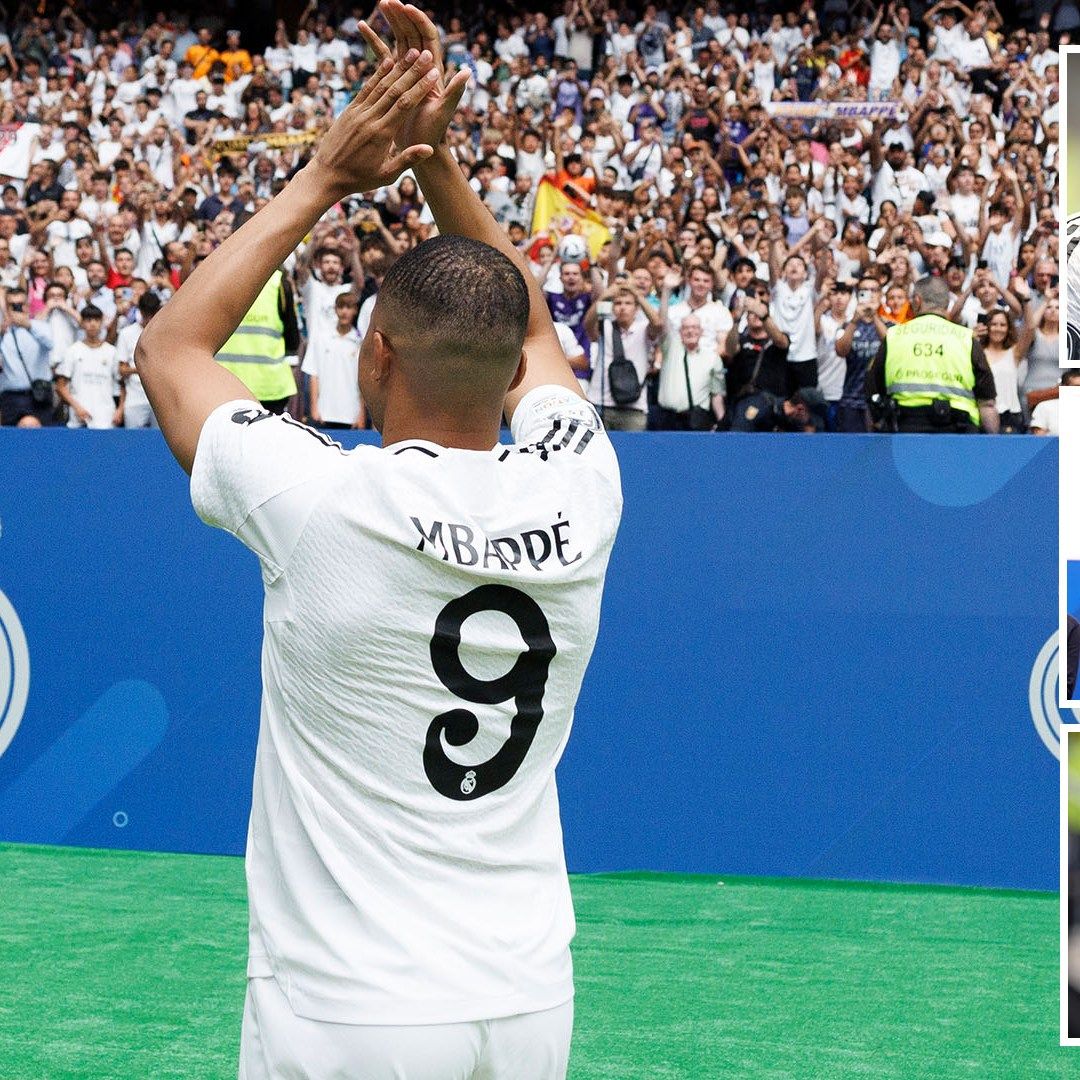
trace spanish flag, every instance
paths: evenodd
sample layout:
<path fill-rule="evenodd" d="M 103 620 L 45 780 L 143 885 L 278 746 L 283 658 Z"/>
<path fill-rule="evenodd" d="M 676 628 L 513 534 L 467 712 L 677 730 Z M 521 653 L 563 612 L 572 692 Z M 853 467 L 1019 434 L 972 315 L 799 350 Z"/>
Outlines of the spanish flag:
<path fill-rule="evenodd" d="M 578 206 L 546 176 L 540 181 L 537 191 L 532 222 L 532 235 L 545 233 L 557 239 L 572 233 L 580 235 L 588 245 L 590 258 L 595 259 L 603 246 L 610 238 L 610 232 L 596 211 Z"/>

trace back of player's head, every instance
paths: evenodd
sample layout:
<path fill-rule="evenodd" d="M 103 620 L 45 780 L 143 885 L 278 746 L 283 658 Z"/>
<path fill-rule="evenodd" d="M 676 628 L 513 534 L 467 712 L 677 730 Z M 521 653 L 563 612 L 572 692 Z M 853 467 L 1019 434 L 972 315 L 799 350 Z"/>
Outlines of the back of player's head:
<path fill-rule="evenodd" d="M 528 320 L 529 294 L 523 276 L 513 261 L 487 244 L 448 233 L 422 243 L 401 256 L 388 271 L 379 292 L 373 327 L 383 332 L 399 356 L 442 384 L 461 380 L 479 390 L 490 380 L 498 383 L 512 375 L 519 363 Z M 448 385 L 431 390 L 452 389 Z"/>
<path fill-rule="evenodd" d="M 152 291 L 148 290 L 139 298 L 137 307 L 145 322 L 153 317 L 160 309 L 162 305 L 160 298 L 157 294 Z"/>

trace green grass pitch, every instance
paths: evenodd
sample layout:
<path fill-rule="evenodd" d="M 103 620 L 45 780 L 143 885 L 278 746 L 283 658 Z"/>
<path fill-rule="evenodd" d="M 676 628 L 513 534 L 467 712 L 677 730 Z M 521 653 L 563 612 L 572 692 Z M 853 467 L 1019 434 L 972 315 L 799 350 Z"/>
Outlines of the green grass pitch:
<path fill-rule="evenodd" d="M 1058 1047 L 1057 894 L 740 878 L 624 874 L 573 877 L 578 924 L 575 953 L 577 996 L 571 1078 L 610 1078 L 998 1078 L 1080 1077 L 1080 1050 Z M 0 1079 L 5 1080 L 196 1080 L 235 1077 L 244 984 L 246 912 L 242 863 L 240 859 L 0 845 Z"/>

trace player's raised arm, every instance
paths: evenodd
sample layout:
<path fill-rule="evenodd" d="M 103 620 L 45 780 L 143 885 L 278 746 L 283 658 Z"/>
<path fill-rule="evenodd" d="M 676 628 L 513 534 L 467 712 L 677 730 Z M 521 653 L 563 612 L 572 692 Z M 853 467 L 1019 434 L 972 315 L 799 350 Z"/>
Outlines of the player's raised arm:
<path fill-rule="evenodd" d="M 401 142 L 403 122 L 427 95 L 436 77 L 431 53 L 410 48 L 395 61 L 387 58 L 323 138 L 313 159 L 274 200 L 250 219 L 196 269 L 143 332 L 136 350 L 136 363 L 145 389 L 169 446 L 184 469 L 190 474 L 203 422 L 221 403 L 252 397 L 242 382 L 215 361 L 214 356 L 232 334 L 270 276 L 330 206 L 351 193 L 384 186 L 432 153 L 430 146 Z"/>
<path fill-rule="evenodd" d="M 521 271 L 530 292 L 529 320 L 523 349 L 526 356 L 525 378 L 507 395 L 505 410 L 508 420 L 525 394 L 539 385 L 557 384 L 581 394 L 580 386 L 559 343 L 540 284 L 535 279 L 523 257 L 470 186 L 444 140 L 445 130 L 468 79 L 468 72 L 459 72 L 444 86 L 442 77 L 430 90 L 424 102 L 411 115 L 403 133 L 408 142 L 429 144 L 435 152 L 414 170 L 440 232 L 461 235 L 487 244 L 511 258 Z M 437 29 L 421 10 L 398 0 L 382 0 L 379 7 L 394 32 L 398 57 L 410 49 L 423 49 L 435 56 L 435 67 L 442 72 L 442 53 Z M 366 23 L 361 25 L 362 32 L 384 62 L 391 52 Z"/>

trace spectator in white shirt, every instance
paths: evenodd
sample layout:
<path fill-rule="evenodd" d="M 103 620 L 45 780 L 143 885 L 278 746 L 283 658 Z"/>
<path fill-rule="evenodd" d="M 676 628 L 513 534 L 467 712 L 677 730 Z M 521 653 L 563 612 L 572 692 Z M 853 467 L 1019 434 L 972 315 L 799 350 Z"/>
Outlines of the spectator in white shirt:
<path fill-rule="evenodd" d="M 897 37 L 897 31 L 891 21 L 894 17 L 894 6 L 891 1 L 886 9 L 878 4 L 876 17 L 870 28 L 873 39 L 870 49 L 870 77 L 867 91 L 872 100 L 884 100 L 891 92 L 893 84 L 899 73 L 901 61 L 901 49 Z M 883 16 L 887 11 L 890 22 L 883 21 Z"/>
<path fill-rule="evenodd" d="M 365 427 L 365 413 L 358 386 L 358 359 L 362 338 L 356 326 L 359 303 L 356 295 L 350 291 L 338 295 L 334 302 L 336 325 L 333 332 L 325 334 L 307 348 L 301 370 L 309 376 L 310 422 L 317 426 L 335 429 L 359 429 Z"/>
<path fill-rule="evenodd" d="M 906 163 L 908 152 L 903 143 L 893 138 L 883 151 L 882 146 L 882 128 L 876 123 L 870 144 L 871 164 L 876 171 L 872 191 L 873 213 L 875 217 L 879 214 L 882 203 L 888 200 L 893 202 L 902 214 L 911 213 L 916 195 L 929 187 L 927 179 L 920 170 Z"/>
<path fill-rule="evenodd" d="M 984 220 L 979 236 L 981 255 L 994 279 L 1003 290 L 1008 287 L 1019 250 L 1020 236 L 1016 223 L 1009 219 L 1004 203 L 994 202 L 986 208 Z"/>
<path fill-rule="evenodd" d="M 662 285 L 660 312 L 669 344 L 673 347 L 674 340 L 678 338 L 682 319 L 693 312 L 701 322 L 701 347 L 706 350 L 714 350 L 718 352 L 733 324 L 732 315 L 727 305 L 712 298 L 715 285 L 715 272 L 705 264 L 694 264 L 689 271 L 685 298 L 676 304 L 671 302 L 674 291 L 682 285 L 682 276 L 678 270 L 672 271 L 665 275 Z"/>
<path fill-rule="evenodd" d="M 306 28 L 301 27 L 297 33 L 297 41 L 289 46 L 292 60 L 293 78 L 293 86 L 302 85 L 308 76 L 316 72 L 318 63 L 318 56 L 317 43 L 311 39 L 310 35 Z"/>
<path fill-rule="evenodd" d="M 115 299 L 112 290 L 107 287 L 108 270 L 104 263 L 99 260 L 93 260 L 86 266 L 87 284 L 76 306 L 80 313 L 88 306 L 96 308 L 107 330 L 116 318 Z"/>
<path fill-rule="evenodd" d="M 92 174 L 90 185 L 90 194 L 83 199 L 79 206 L 79 213 L 93 225 L 116 214 L 118 210 L 118 204 L 109 195 L 110 174 L 106 171 L 99 171 Z"/>
<path fill-rule="evenodd" d="M 503 63 L 510 64 L 516 59 L 528 57 L 529 53 L 528 47 L 518 32 L 514 31 L 505 23 L 500 23 L 497 28 L 497 38 L 493 45 L 494 52 Z"/>
<path fill-rule="evenodd" d="M 699 431 L 712 430 L 724 416 L 725 370 L 718 348 L 702 347 L 703 329 L 700 317 L 690 312 L 681 321 L 677 337 L 665 336 L 658 388 L 658 401 L 661 411 L 661 429 Z"/>
<path fill-rule="evenodd" d="M 801 255 L 791 253 L 783 262 L 782 267 L 773 267 L 780 270 L 773 292 L 771 308 L 776 325 L 788 336 L 789 344 L 786 364 L 789 389 L 794 390 L 818 385 L 817 343 L 815 327 L 814 287 L 808 276 L 807 263 Z"/>
<path fill-rule="evenodd" d="M 77 190 L 65 190 L 61 196 L 59 205 L 52 219 L 46 227 L 44 247 L 52 256 L 54 266 L 64 265 L 72 267 L 76 264 L 75 244 L 78 239 L 91 236 L 93 230 L 90 224 L 79 213 L 80 199 Z"/>
<path fill-rule="evenodd" d="M 70 302 L 65 286 L 55 281 L 47 286 L 44 295 L 45 307 L 40 318 L 47 325 L 52 341 L 50 364 L 55 368 L 71 345 L 80 338 L 81 330 L 79 315 Z"/>
<path fill-rule="evenodd" d="M 122 426 L 123 420 L 122 386 L 115 347 L 104 340 L 102 312 L 93 305 L 86 305 L 81 312 L 81 327 L 85 338 L 69 346 L 56 369 L 56 391 L 70 409 L 68 426 L 105 429 Z"/>
<path fill-rule="evenodd" d="M 351 51 L 347 42 L 337 36 L 333 26 L 329 24 L 323 28 L 320 41 L 316 51 L 316 55 L 319 62 L 326 60 L 330 61 L 338 73 L 343 72 L 345 64 L 351 59 Z"/>
<path fill-rule="evenodd" d="M 147 398 L 135 365 L 135 348 L 143 330 L 161 308 L 161 301 L 155 292 L 147 291 L 140 298 L 137 306 L 139 318 L 119 331 L 116 343 L 118 367 L 119 373 L 124 382 L 123 427 L 128 428 L 155 428 L 159 426 Z"/>

